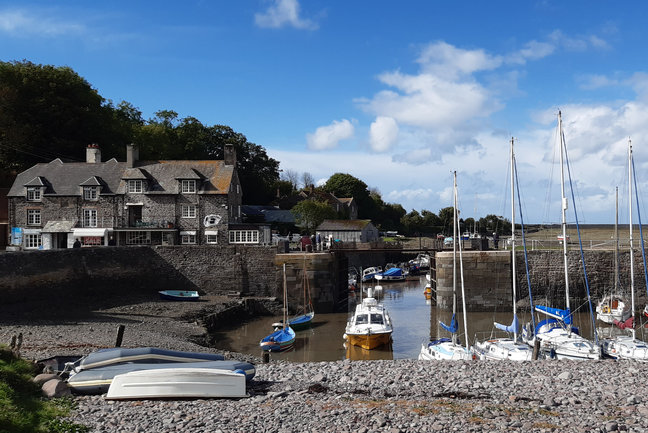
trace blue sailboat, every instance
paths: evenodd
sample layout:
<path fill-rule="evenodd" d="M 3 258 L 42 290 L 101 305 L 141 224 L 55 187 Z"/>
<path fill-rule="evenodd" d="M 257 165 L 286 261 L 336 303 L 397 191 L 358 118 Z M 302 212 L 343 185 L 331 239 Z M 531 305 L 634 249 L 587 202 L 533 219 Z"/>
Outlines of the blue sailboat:
<path fill-rule="evenodd" d="M 280 327 L 276 328 L 271 334 L 263 338 L 260 342 L 260 346 L 263 351 L 276 352 L 282 352 L 293 348 L 295 337 L 295 333 L 288 323 L 287 318 L 287 293 L 286 270 L 286 266 L 284 262 L 283 267 L 283 321 Z"/>

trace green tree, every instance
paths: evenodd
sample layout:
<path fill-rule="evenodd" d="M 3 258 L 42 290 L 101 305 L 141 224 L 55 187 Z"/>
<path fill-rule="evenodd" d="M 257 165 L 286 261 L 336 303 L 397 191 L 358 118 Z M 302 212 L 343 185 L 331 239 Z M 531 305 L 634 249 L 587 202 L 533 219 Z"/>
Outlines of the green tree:
<path fill-rule="evenodd" d="M 302 227 L 306 233 L 310 234 L 314 233 L 314 231 L 325 219 L 335 219 L 337 215 L 335 211 L 325 202 L 312 200 L 303 200 L 294 206 L 291 210 L 291 212 L 294 216 L 296 225 Z"/>
<path fill-rule="evenodd" d="M 445 207 L 439 211 L 438 217 L 443 228 L 442 231 L 446 236 L 451 236 L 453 232 L 453 228 L 454 208 L 452 207 Z"/>
<path fill-rule="evenodd" d="M 26 61 L 19 62 L 0 62 L 0 167 L 6 170 L 22 170 L 36 163 L 48 161 L 58 157 L 74 160 L 82 160 L 83 156 L 82 150 L 90 143 L 98 143 L 106 157 L 116 156 L 117 147 L 125 147 L 125 142 L 113 142 L 119 138 L 124 140 L 124 130 L 114 116 L 114 107 L 103 98 L 89 83 L 70 68 L 36 64 Z"/>

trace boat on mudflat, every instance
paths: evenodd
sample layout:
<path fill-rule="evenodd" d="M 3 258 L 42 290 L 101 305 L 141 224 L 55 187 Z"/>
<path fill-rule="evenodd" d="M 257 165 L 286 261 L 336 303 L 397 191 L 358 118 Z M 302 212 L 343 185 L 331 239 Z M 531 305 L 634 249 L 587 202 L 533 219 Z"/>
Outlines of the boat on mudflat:
<path fill-rule="evenodd" d="M 158 291 L 159 295 L 162 300 L 179 301 L 197 301 L 200 297 L 197 291 L 168 290 L 164 290 L 162 291 Z"/>
<path fill-rule="evenodd" d="M 347 324 L 344 337 L 348 344 L 358 346 L 369 350 L 390 343 L 393 330 L 392 322 L 387 310 L 373 296 L 372 290 L 369 290 L 369 297 L 362 299 L 361 304 L 357 305 L 354 313 Z"/>
<path fill-rule="evenodd" d="M 87 355 L 77 360 L 74 364 L 75 371 L 80 371 L 117 364 L 130 363 L 142 363 L 146 364 L 159 363 L 184 362 L 195 362 L 224 360 L 224 356 L 219 354 L 179 351 L 150 347 L 126 348 L 114 348 L 100 349 Z"/>

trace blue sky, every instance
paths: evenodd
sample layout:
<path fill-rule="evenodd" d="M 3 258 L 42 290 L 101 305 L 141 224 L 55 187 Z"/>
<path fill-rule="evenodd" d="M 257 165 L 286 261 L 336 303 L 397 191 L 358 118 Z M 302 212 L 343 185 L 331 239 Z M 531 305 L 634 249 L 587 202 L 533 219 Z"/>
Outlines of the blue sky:
<path fill-rule="evenodd" d="M 227 124 L 264 148 L 287 171 L 308 172 L 320 183 L 336 172 L 350 173 L 380 192 L 385 201 L 402 204 L 407 209 L 437 211 L 451 204 L 451 171 L 457 170 L 462 216 L 481 216 L 490 213 L 510 217 L 507 181 L 510 136 L 516 137 L 516 155 L 526 222 L 560 222 L 557 167 L 552 165 L 557 111 L 561 109 L 581 223 L 614 223 L 614 188 L 619 185 L 622 210 L 627 202 L 626 148 L 629 136 L 633 140 L 640 192 L 646 188 L 648 152 L 648 69 L 646 52 L 648 4 L 643 2 L 541 1 L 502 1 L 494 2 L 282 0 L 152 2 L 20 1 L 0 3 L 0 61 L 27 60 L 37 63 L 70 66 L 109 100 L 128 100 L 150 118 L 157 110 L 172 109 L 182 117 L 193 116 L 206 124 Z"/>

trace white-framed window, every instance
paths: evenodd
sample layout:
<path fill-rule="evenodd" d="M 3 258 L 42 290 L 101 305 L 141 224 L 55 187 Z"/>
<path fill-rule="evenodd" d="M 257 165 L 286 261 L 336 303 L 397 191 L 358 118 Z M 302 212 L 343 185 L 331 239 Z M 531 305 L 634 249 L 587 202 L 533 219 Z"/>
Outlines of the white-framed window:
<path fill-rule="evenodd" d="M 97 227 L 97 210 L 95 209 L 83 209 L 82 221 L 83 227 Z"/>
<path fill-rule="evenodd" d="M 40 225 L 41 223 L 41 210 L 39 209 L 28 209 L 27 212 L 27 221 L 28 225 Z"/>
<path fill-rule="evenodd" d="M 205 232 L 206 238 L 206 243 L 209 244 L 218 244 L 217 233 L 216 231 L 208 231 L 210 232 Z"/>
<path fill-rule="evenodd" d="M 185 234 L 181 235 L 181 244 L 189 245 L 192 244 L 196 244 L 196 235 L 194 234 Z"/>
<path fill-rule="evenodd" d="M 42 238 L 41 234 L 25 234 L 24 237 L 24 244 L 25 248 L 30 249 L 37 249 L 41 247 L 42 245 Z"/>
<path fill-rule="evenodd" d="M 240 244 L 255 243 L 259 243 L 259 230 L 233 230 L 229 232 L 229 244 Z"/>
<path fill-rule="evenodd" d="M 181 180 L 181 192 L 184 194 L 191 194 L 196 193 L 196 180 Z"/>
<path fill-rule="evenodd" d="M 36 201 L 40 202 L 42 200 L 41 189 L 40 187 L 27 187 L 27 201 Z"/>
<path fill-rule="evenodd" d="M 151 243 L 150 232 L 144 231 L 128 231 L 126 238 L 126 245 L 146 245 Z"/>
<path fill-rule="evenodd" d="M 83 196 L 84 200 L 88 200 L 95 201 L 98 199 L 98 187 L 94 186 L 90 186 L 88 187 L 83 187 Z"/>
<path fill-rule="evenodd" d="M 128 193 L 142 193 L 143 191 L 143 181 L 141 180 L 128 180 Z"/>
<path fill-rule="evenodd" d="M 197 209 L 196 205 L 182 205 L 182 218 L 196 218 L 197 214 Z"/>

